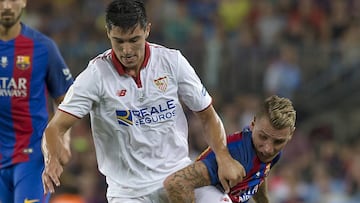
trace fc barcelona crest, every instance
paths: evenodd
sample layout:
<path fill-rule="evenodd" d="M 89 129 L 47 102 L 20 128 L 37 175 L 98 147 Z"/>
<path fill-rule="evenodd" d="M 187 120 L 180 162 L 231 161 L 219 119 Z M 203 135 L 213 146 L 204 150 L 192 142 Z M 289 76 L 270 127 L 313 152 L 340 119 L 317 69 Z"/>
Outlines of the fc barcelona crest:
<path fill-rule="evenodd" d="M 20 69 L 21 70 L 25 70 L 29 68 L 30 66 L 30 56 L 17 56 L 16 59 L 16 67 Z"/>
<path fill-rule="evenodd" d="M 163 92 L 165 92 L 167 88 L 168 82 L 167 76 L 165 76 L 154 80 L 155 85 Z"/>

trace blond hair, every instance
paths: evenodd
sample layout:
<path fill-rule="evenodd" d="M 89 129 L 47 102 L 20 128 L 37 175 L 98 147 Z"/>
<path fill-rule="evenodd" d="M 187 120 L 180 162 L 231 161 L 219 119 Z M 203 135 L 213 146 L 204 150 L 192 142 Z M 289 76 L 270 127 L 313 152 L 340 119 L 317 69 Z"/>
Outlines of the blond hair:
<path fill-rule="evenodd" d="M 270 122 L 274 128 L 279 129 L 283 129 L 290 126 L 290 130 L 293 131 L 295 130 L 296 111 L 295 111 L 291 101 L 289 99 L 280 97 L 276 95 L 272 95 L 266 99 L 258 112 L 257 111 L 256 117 L 260 118 L 260 117 L 264 116 L 268 117 Z"/>

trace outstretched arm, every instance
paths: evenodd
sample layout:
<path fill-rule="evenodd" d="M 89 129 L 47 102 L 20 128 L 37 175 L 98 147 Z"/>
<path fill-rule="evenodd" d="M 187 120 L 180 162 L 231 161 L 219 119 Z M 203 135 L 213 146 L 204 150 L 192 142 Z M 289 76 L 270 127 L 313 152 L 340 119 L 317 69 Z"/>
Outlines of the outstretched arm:
<path fill-rule="evenodd" d="M 198 161 L 178 171 L 167 177 L 164 183 L 164 187 L 167 193 L 169 199 L 171 203 L 195 203 L 195 197 L 194 190 L 199 187 L 206 186 L 211 184 L 210 178 L 206 167 L 204 163 L 200 161 Z"/>
<path fill-rule="evenodd" d="M 68 156 L 68 159 L 72 158 L 71 157 L 71 151 L 70 147 L 71 137 L 70 138 L 71 129 L 68 129 L 64 135 L 62 140 L 63 146 L 64 144 L 65 154 L 69 155 Z M 47 150 L 45 144 L 46 143 L 45 136 L 43 136 L 42 143 L 42 149 L 45 161 L 45 162 L 47 161 L 47 157 L 48 155 Z M 59 106 L 64 99 L 65 95 L 62 95 L 54 99 L 54 102 L 56 106 L 56 109 L 54 105 L 54 111 L 56 112 L 57 107 Z M 51 112 L 49 116 L 49 121 L 51 120 L 54 115 L 54 112 Z M 64 160 L 65 161 L 64 164 L 65 164 L 68 162 Z"/>
<path fill-rule="evenodd" d="M 265 179 L 263 183 L 259 186 L 259 189 L 257 193 L 255 195 L 254 193 L 253 199 L 254 199 L 256 203 L 269 203 L 269 200 L 267 194 L 267 180 Z"/>
<path fill-rule="evenodd" d="M 212 105 L 203 111 L 195 113 L 200 119 L 204 127 L 207 142 L 216 155 L 216 160 L 218 164 L 218 173 L 219 179 L 226 193 L 230 192 L 230 188 L 234 186 L 242 180 L 246 175 L 245 169 L 243 167 L 240 163 L 232 158 L 226 146 L 226 136 L 222 121 L 217 114 Z"/>
<path fill-rule="evenodd" d="M 44 137 L 42 146 L 45 162 L 45 168 L 42 176 L 44 188 L 44 193 L 54 192 L 54 185 L 59 186 L 60 184 L 60 177 L 63 171 L 63 166 L 69 161 L 70 155 L 68 147 L 69 145 L 66 135 L 71 127 L 78 119 L 78 118 L 64 112 L 57 110 L 54 116 L 50 121 L 44 132 Z"/>

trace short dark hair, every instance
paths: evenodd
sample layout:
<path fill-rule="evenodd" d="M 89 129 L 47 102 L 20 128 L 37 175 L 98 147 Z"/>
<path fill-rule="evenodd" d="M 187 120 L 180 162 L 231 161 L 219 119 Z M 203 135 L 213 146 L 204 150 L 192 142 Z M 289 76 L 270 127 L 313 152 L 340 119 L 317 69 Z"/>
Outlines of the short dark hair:
<path fill-rule="evenodd" d="M 136 29 L 134 28 L 139 24 L 141 28 L 145 30 L 147 23 L 147 17 L 145 8 L 143 0 L 113 0 L 108 6 L 106 10 L 106 25 L 109 30 L 111 30 L 113 26 L 119 27 L 125 31 L 132 29 Z"/>

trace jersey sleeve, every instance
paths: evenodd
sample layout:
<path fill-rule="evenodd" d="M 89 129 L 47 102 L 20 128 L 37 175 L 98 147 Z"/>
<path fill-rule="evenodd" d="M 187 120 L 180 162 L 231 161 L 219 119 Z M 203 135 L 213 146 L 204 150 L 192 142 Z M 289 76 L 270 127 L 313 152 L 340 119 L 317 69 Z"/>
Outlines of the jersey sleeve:
<path fill-rule="evenodd" d="M 178 81 L 179 87 L 178 92 L 181 99 L 189 109 L 196 112 L 204 110 L 206 108 L 211 104 L 212 100 L 205 87 L 196 73 L 194 69 L 183 55 L 177 50 L 178 66 Z"/>
<path fill-rule="evenodd" d="M 63 101 L 58 108 L 61 110 L 71 114 L 79 118 L 81 118 L 88 114 L 92 108 L 94 104 L 100 102 L 101 82 L 100 75 L 96 69 L 93 65 L 89 65 L 84 71 L 79 74 L 72 85 L 67 92 Z"/>
<path fill-rule="evenodd" d="M 73 82 L 73 78 L 70 71 L 65 62 L 58 48 L 54 42 L 50 39 L 45 43 L 47 43 L 48 51 L 48 63 L 47 61 L 48 66 L 46 79 L 47 87 L 49 93 L 53 98 L 57 98 L 65 94 L 66 92 Z"/>
<path fill-rule="evenodd" d="M 244 140 L 242 133 L 238 132 L 235 133 L 227 136 L 227 147 L 231 156 L 236 160 L 243 165 L 246 163 L 247 151 L 251 151 L 246 149 L 252 146 L 247 146 L 247 144 Z M 211 182 L 211 184 L 216 186 L 220 184 L 219 178 L 218 175 L 218 166 L 215 155 L 213 151 L 209 149 L 208 149 L 202 153 L 204 155 L 199 158 L 206 166 L 207 167 Z M 247 138 L 250 139 L 252 138 Z"/>
<path fill-rule="evenodd" d="M 210 152 L 207 156 L 200 160 L 201 161 L 204 163 L 207 168 L 208 172 L 211 182 L 212 185 L 216 185 L 220 182 L 218 176 L 218 167 L 214 152 Z"/>

